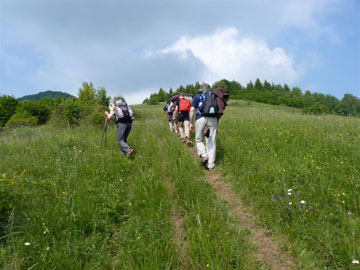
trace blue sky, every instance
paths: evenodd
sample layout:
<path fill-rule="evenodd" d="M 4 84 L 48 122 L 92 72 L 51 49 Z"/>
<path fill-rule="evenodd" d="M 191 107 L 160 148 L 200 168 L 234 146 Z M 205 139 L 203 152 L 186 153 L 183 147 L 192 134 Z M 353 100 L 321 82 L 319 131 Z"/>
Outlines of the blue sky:
<path fill-rule="evenodd" d="M 202 0 L 182 1 L 159 0 L 155 1 L 77 0 L 30 0 L 26 1 L 0 0 L 0 93 L 17 97 L 46 90 L 63 91 L 76 95 L 83 81 L 92 82 L 95 87 L 105 87 L 109 95 L 123 94 L 130 103 L 138 103 L 161 87 L 166 90 L 198 81 L 212 83 L 221 79 L 235 80 L 244 84 L 257 78 L 271 82 L 300 87 L 303 91 L 308 90 L 336 96 L 340 99 L 347 92 L 360 98 L 360 0 L 286 0 L 206 1 Z"/>

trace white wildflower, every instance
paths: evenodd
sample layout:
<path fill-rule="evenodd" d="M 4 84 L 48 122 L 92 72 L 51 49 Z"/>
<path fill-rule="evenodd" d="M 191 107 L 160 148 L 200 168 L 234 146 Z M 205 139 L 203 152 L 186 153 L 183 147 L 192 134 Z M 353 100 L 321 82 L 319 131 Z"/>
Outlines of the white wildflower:
<path fill-rule="evenodd" d="M 30 246 L 31 244 L 29 242 L 25 242 L 24 245 L 26 246 Z"/>
<path fill-rule="evenodd" d="M 286 193 L 289 195 L 291 195 L 291 192 Z"/>
<path fill-rule="evenodd" d="M 301 204 L 305 204 L 306 202 L 307 201 L 301 200 Z"/>
<path fill-rule="evenodd" d="M 288 192 L 291 192 L 292 190 L 293 189 L 288 189 Z"/>
<path fill-rule="evenodd" d="M 352 263 L 355 264 L 359 264 L 359 260 L 353 259 Z"/>
<path fill-rule="evenodd" d="M 292 202 L 287 203 L 290 205 L 292 205 Z"/>

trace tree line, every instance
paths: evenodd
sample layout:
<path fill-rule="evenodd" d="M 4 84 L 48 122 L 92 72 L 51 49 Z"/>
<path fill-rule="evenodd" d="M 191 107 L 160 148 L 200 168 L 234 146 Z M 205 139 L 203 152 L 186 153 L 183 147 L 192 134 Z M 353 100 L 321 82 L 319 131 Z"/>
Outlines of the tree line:
<path fill-rule="evenodd" d="M 94 124 L 103 124 L 104 118 L 104 111 L 109 105 L 111 97 L 107 96 L 106 89 L 102 87 L 95 89 L 92 83 L 83 82 L 82 86 L 79 90 L 78 97 L 72 97 L 68 98 L 64 97 L 59 97 L 55 98 L 45 97 L 38 101 L 32 100 L 19 100 L 11 96 L 6 95 L 0 96 L 0 129 L 27 126 L 32 126 L 41 125 L 50 122 L 54 125 L 62 127 L 69 126 L 76 126 L 83 122 Z"/>
<path fill-rule="evenodd" d="M 229 81 L 224 79 L 214 83 L 211 89 L 220 88 L 224 89 L 229 94 L 231 99 L 241 99 L 276 105 L 283 105 L 302 109 L 304 113 L 315 114 L 321 114 L 326 113 L 347 116 L 360 116 L 360 99 L 350 94 L 345 94 L 341 100 L 337 99 L 335 96 L 318 93 L 312 93 L 307 90 L 304 94 L 299 87 L 293 87 L 292 89 L 286 84 L 283 85 L 270 83 L 265 80 L 263 83 L 258 79 L 256 79 L 254 84 L 251 80 L 245 87 L 235 80 Z M 152 105 L 169 100 L 172 95 L 178 93 L 186 93 L 194 95 L 197 93 L 200 87 L 200 83 L 196 82 L 195 84 L 189 84 L 185 86 L 180 85 L 174 92 L 171 87 L 168 92 L 160 88 L 158 92 L 151 94 L 149 98 L 146 99 L 142 102 Z"/>

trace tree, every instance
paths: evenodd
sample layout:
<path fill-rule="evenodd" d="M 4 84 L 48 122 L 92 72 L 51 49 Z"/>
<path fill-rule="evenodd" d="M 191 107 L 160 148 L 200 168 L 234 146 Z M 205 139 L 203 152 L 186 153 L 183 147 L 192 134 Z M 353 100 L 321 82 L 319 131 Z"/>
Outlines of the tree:
<path fill-rule="evenodd" d="M 226 92 L 228 92 L 230 82 L 224 79 L 219 81 L 218 81 L 213 84 L 212 89 L 220 88 L 224 90 Z"/>
<path fill-rule="evenodd" d="M 8 96 L 4 95 L 0 97 L 0 127 L 3 127 L 6 123 L 11 117 L 11 116 L 15 114 L 18 103 L 19 103 L 18 100 L 11 96 Z"/>
<path fill-rule="evenodd" d="M 106 90 L 103 86 L 96 91 L 95 97 L 98 104 L 106 106 L 109 106 L 110 101 L 111 97 L 109 96 L 107 96 Z"/>
<path fill-rule="evenodd" d="M 255 82 L 254 89 L 254 90 L 259 91 L 263 91 L 264 89 L 262 84 L 260 80 L 260 79 L 257 78 Z"/>
<path fill-rule="evenodd" d="M 150 105 L 157 105 L 159 102 L 158 94 L 151 94 L 150 99 L 149 99 L 147 104 Z"/>
<path fill-rule="evenodd" d="M 166 93 L 161 87 L 158 93 L 158 98 L 159 102 L 164 102 L 166 99 Z"/>
<path fill-rule="evenodd" d="M 83 87 L 79 89 L 79 101 L 85 104 L 91 104 L 95 103 L 96 99 L 96 93 L 92 83 L 83 82 L 82 86 Z"/>
<path fill-rule="evenodd" d="M 292 95 L 295 97 L 302 97 L 302 93 L 300 88 L 298 87 L 293 87 L 292 90 Z"/>
<path fill-rule="evenodd" d="M 252 91 L 254 88 L 254 86 L 251 80 L 247 85 L 246 87 L 246 91 Z"/>
<path fill-rule="evenodd" d="M 339 105 L 340 109 L 340 111 L 343 115 L 360 116 L 360 99 L 359 99 L 354 96 L 350 94 L 345 94 L 343 98 L 341 100 Z"/>
<path fill-rule="evenodd" d="M 272 85 L 268 82 L 265 80 L 263 85 L 263 89 L 266 91 L 272 91 L 273 89 Z"/>

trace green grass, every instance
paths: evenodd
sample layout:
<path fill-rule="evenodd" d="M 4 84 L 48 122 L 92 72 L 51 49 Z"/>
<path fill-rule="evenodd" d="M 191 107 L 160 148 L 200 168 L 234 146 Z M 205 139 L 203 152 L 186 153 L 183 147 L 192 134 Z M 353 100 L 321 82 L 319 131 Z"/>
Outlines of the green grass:
<path fill-rule="evenodd" d="M 239 102 L 229 106 L 219 125 L 219 134 L 223 148 L 227 178 L 243 199 L 254 208 L 262 223 L 278 235 L 285 236 L 291 244 L 291 251 L 298 259 L 300 265 L 307 269 L 352 269 L 352 259 L 360 257 L 360 184 L 359 180 L 360 170 L 360 119 L 331 116 L 307 116 L 276 106 L 263 106 Z"/>
<path fill-rule="evenodd" d="M 122 156 L 116 141 L 116 127 L 109 125 L 107 149 L 100 149 L 102 127 L 82 126 L 71 129 L 57 129 L 49 125 L 40 127 L 10 130 L 0 133 L 0 269 L 178 269 L 184 266 L 188 269 L 266 269 L 266 264 L 256 259 L 256 249 L 249 241 L 249 230 L 240 227 L 226 205 L 206 181 L 204 172 L 184 144 L 168 131 L 168 124 L 160 106 L 134 106 L 136 118 L 128 143 L 137 150 L 133 160 Z M 295 109 L 233 100 L 219 123 L 219 136 L 225 163 L 224 171 L 218 156 L 217 166 L 242 200 L 253 207 L 257 220 L 281 239 L 283 250 L 289 249 L 301 269 L 356 269 L 351 260 L 360 258 L 360 181 L 360 119 L 331 116 L 305 116 Z M 174 240 L 173 211 L 179 212 L 184 231 L 181 240 L 185 247 L 185 262 L 179 262 L 180 251 Z"/>
<path fill-rule="evenodd" d="M 120 150 L 116 143 L 116 131 L 113 125 L 108 126 L 108 149 L 100 149 L 101 128 L 86 126 L 70 129 L 56 129 L 51 126 L 18 129 L 2 133 L 0 139 L 0 269 L 178 269 L 181 264 L 178 249 L 174 242 L 173 209 L 177 207 L 181 214 L 184 230 L 183 241 L 186 245 L 187 265 L 189 269 L 256 269 L 260 264 L 253 255 L 254 249 L 248 242 L 246 231 L 239 229 L 224 204 L 205 181 L 203 171 L 175 136 L 169 133 L 167 122 L 159 107 L 149 106 L 134 107 L 136 118 L 128 141 L 137 151 L 133 159 L 128 159 L 120 155 Z M 175 189 L 169 190 L 169 184 Z"/>

